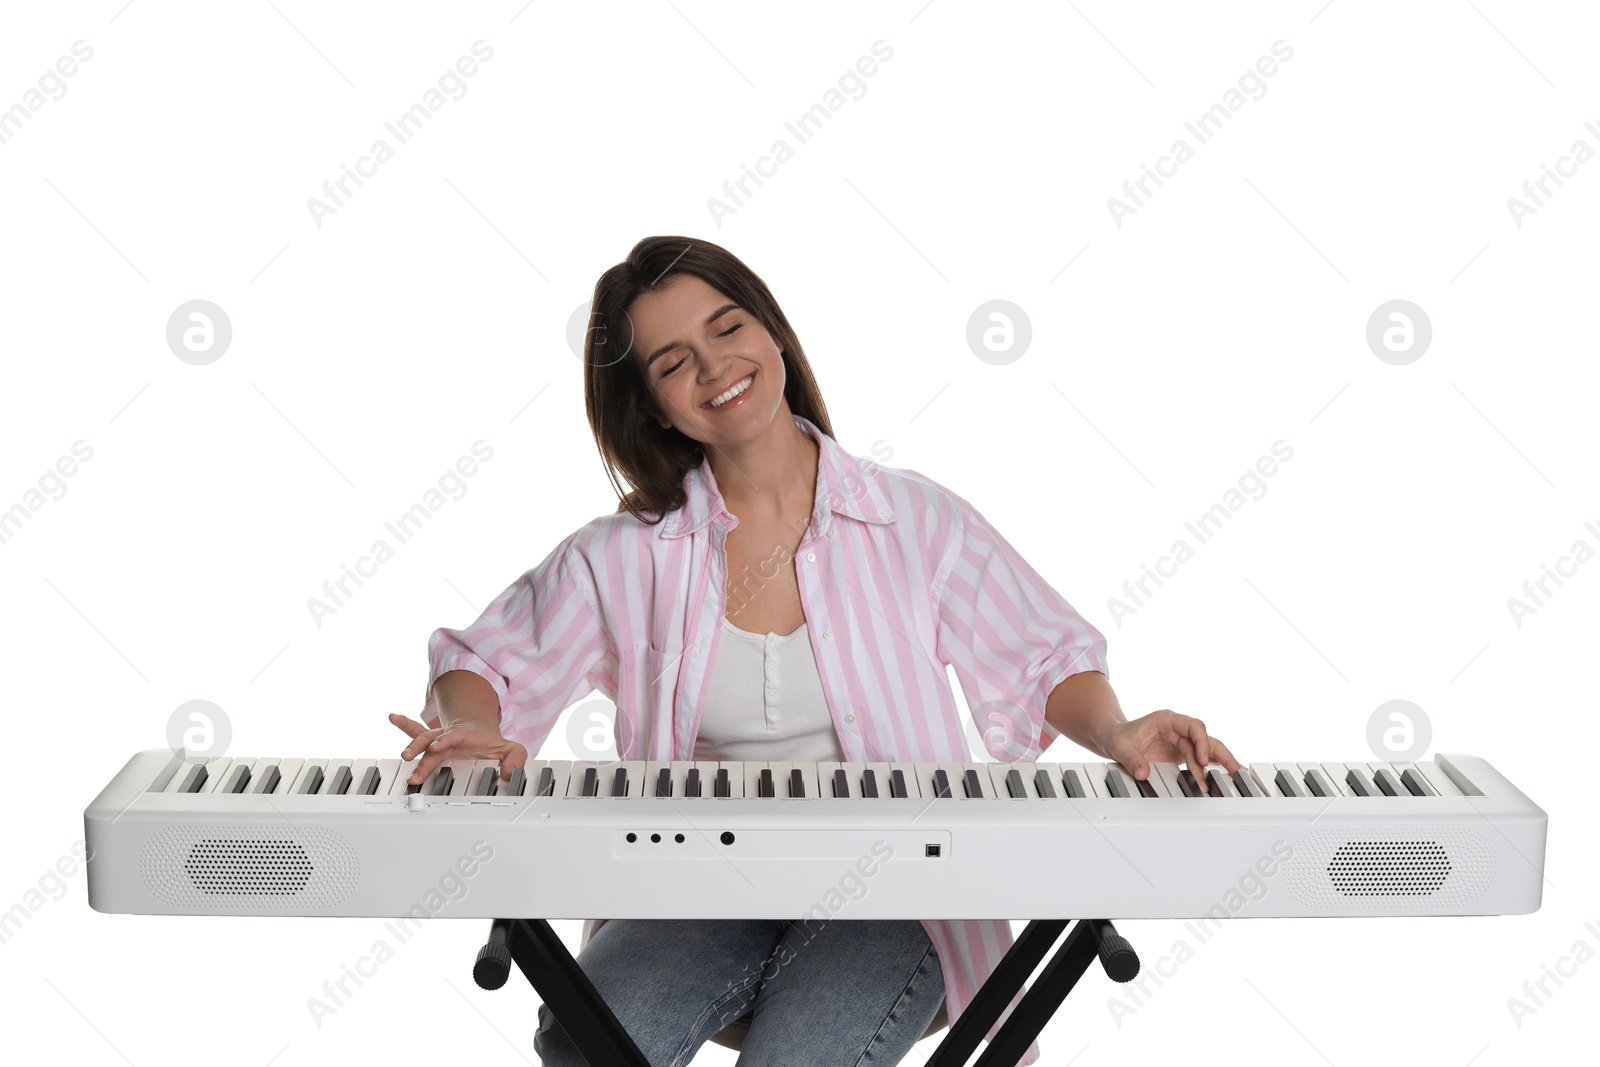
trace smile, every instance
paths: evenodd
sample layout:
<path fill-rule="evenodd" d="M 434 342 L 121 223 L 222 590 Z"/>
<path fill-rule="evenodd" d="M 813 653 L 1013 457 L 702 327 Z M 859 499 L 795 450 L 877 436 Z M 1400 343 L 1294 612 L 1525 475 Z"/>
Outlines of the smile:
<path fill-rule="evenodd" d="M 746 393 L 752 384 L 755 372 L 751 374 L 702 406 L 714 410 L 719 409 Z"/>

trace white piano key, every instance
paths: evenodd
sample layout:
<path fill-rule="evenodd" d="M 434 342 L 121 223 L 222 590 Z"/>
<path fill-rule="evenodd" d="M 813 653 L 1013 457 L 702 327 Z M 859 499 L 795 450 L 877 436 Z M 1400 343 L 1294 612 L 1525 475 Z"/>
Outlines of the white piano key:
<path fill-rule="evenodd" d="M 1180 777 L 1180 765 L 1176 762 L 1162 762 L 1151 762 L 1151 772 L 1150 777 L 1152 781 L 1160 780 L 1160 788 L 1164 790 L 1164 796 L 1182 799 L 1187 799 L 1181 788 Z"/>
<path fill-rule="evenodd" d="M 293 780 L 297 778 L 305 761 L 304 757 L 286 757 L 278 761 L 279 779 L 278 786 L 273 790 L 274 795 L 285 795 L 289 793 L 289 787 Z"/>
<path fill-rule="evenodd" d="M 1146 779 L 1158 798 L 1168 798 L 1172 796 L 1171 787 L 1166 779 L 1157 771 L 1156 764 L 1150 763 Z"/>
<path fill-rule="evenodd" d="M 173 775 L 161 792 L 166 793 L 177 793 L 181 791 L 188 791 L 182 789 L 185 783 L 190 780 L 196 768 L 203 768 L 206 762 L 202 759 L 197 758 L 190 760 L 186 760 Z"/>
<path fill-rule="evenodd" d="M 988 764 L 991 786 L 996 797 L 1002 799 L 1019 799 L 1034 800 L 1038 799 L 1034 773 L 1039 764 L 1031 762 L 993 762 Z M 1016 798 L 1012 797 L 1008 783 L 1009 773 L 1013 770 L 1017 771 L 1021 784 L 1021 796 Z"/>
<path fill-rule="evenodd" d="M 357 795 L 369 764 L 376 766 L 379 772 L 379 779 L 375 790 L 370 796 L 387 796 L 396 778 L 402 779 L 410 774 L 415 766 L 405 765 L 397 758 L 392 757 L 373 760 L 351 760 L 352 782 L 348 795 Z"/>
<path fill-rule="evenodd" d="M 968 798 L 963 785 L 963 775 L 966 765 L 962 763 L 950 761 L 952 762 L 938 762 L 934 764 L 935 770 L 944 770 L 948 781 L 951 799 L 960 800 Z"/>
<path fill-rule="evenodd" d="M 1094 764 L 1074 763 L 1069 762 L 1063 765 L 1063 770 L 1072 770 L 1077 772 L 1078 780 L 1084 789 L 1086 794 L 1085 799 L 1108 799 L 1102 774 L 1096 774 L 1093 769 Z"/>
<path fill-rule="evenodd" d="M 1442 796 L 1448 796 L 1459 797 L 1465 795 L 1434 761 L 1419 761 L 1413 764 L 1395 766 L 1403 768 L 1405 766 L 1414 767 L 1431 786 Z"/>
<path fill-rule="evenodd" d="M 1064 765 L 1055 761 L 1037 762 L 1030 776 L 1033 792 L 1043 799 L 1057 801 L 1065 799 L 1066 795 L 1061 772 Z M 1038 777 L 1042 770 L 1050 785 L 1050 792 L 1041 792 L 1038 785 Z"/>
<path fill-rule="evenodd" d="M 1253 762 L 1248 765 L 1248 769 L 1267 798 L 1280 798 L 1285 795 L 1279 788 L 1275 779 L 1278 768 L 1275 764 L 1263 762 Z"/>
<path fill-rule="evenodd" d="M 1302 779 L 1306 784 L 1308 792 L 1316 793 L 1311 788 L 1309 781 L 1313 770 L 1320 772 L 1320 781 L 1326 782 L 1331 788 L 1333 797 L 1342 798 L 1349 795 L 1349 791 L 1342 781 L 1333 781 L 1335 775 L 1328 769 L 1336 765 L 1330 763 L 1316 762 L 1305 762 L 1297 764 L 1302 773 Z"/>
<path fill-rule="evenodd" d="M 1391 772 L 1399 785 L 1398 797 L 1402 799 L 1411 795 L 1408 789 L 1400 779 L 1400 771 L 1390 764 L 1382 761 L 1369 761 L 1367 765 L 1369 772 L 1373 775 L 1375 783 L 1377 779 L 1377 772 L 1385 769 Z"/>
<path fill-rule="evenodd" d="M 695 766 L 694 762 L 689 760 L 673 761 L 669 764 L 672 786 L 672 797 L 681 798 L 686 796 L 686 787 L 688 771 Z M 654 786 L 650 795 L 654 795 Z"/>
<path fill-rule="evenodd" d="M 499 777 L 499 760 L 481 758 L 474 760 L 465 784 L 465 796 L 493 796 Z M 485 771 L 489 772 L 485 783 Z"/>
<path fill-rule="evenodd" d="M 730 770 L 730 781 L 737 777 L 742 777 L 742 794 L 735 788 L 734 795 L 750 798 L 760 798 L 760 772 L 765 769 L 770 769 L 766 761 L 743 761 L 724 763 Z"/>
<path fill-rule="evenodd" d="M 1127 798 L 1132 800 L 1145 799 L 1139 789 L 1137 781 L 1116 761 L 1092 765 L 1098 768 L 1099 779 L 1108 797 L 1116 798 L 1116 793 L 1111 784 L 1113 780 L 1120 784 Z"/>
<path fill-rule="evenodd" d="M 314 776 L 317 771 L 322 771 L 326 776 L 326 768 L 329 761 L 325 758 L 306 758 L 294 778 L 282 792 L 293 795 L 307 795 L 304 788 Z"/>
<path fill-rule="evenodd" d="M 845 764 L 839 761 L 820 761 L 814 764 L 818 781 L 819 799 L 834 799 L 834 787 L 835 771 L 844 770 Z M 847 773 L 844 797 L 849 798 L 848 774 Z"/>
<path fill-rule="evenodd" d="M 699 777 L 700 781 L 702 798 L 714 798 L 716 773 L 721 765 L 715 761 L 701 761 L 692 761 L 692 767 L 700 772 Z M 742 775 L 730 775 L 730 778 L 742 781 Z"/>
<path fill-rule="evenodd" d="M 783 777 L 786 783 L 784 788 L 778 791 L 781 796 L 792 796 L 787 783 L 792 778 L 794 770 L 799 770 L 803 781 L 804 799 L 817 799 L 823 787 L 816 770 L 817 766 L 814 761 L 791 762 Z"/>
<path fill-rule="evenodd" d="M 258 794 L 269 780 L 269 771 L 281 762 L 280 758 L 274 757 L 263 757 L 253 761 L 250 780 L 245 788 L 244 792 L 248 794 Z"/>
<path fill-rule="evenodd" d="M 717 770 L 728 769 L 730 798 L 758 797 L 757 785 L 759 781 L 751 779 L 749 775 L 753 773 L 758 777 L 759 770 L 765 763 L 743 763 L 736 761 L 724 761 L 717 765 Z M 707 785 L 707 794 L 712 796 L 715 774 Z M 752 768 L 749 772 L 741 768 Z"/>
<path fill-rule="evenodd" d="M 408 784 L 407 780 L 416 770 L 422 760 L 418 758 L 402 762 L 396 761 L 396 765 L 391 775 L 388 779 L 388 789 L 386 795 L 394 795 L 405 796 L 408 791 Z M 381 783 L 379 789 L 381 795 L 385 791 Z"/>
<path fill-rule="evenodd" d="M 667 761 L 659 761 L 651 760 L 645 762 L 642 783 L 642 796 L 648 799 L 658 799 L 658 787 L 661 771 L 665 768 L 668 777 L 669 789 L 674 785 L 672 778 L 672 764 Z M 670 795 L 676 798 L 681 796 L 681 789 L 674 789 Z"/>

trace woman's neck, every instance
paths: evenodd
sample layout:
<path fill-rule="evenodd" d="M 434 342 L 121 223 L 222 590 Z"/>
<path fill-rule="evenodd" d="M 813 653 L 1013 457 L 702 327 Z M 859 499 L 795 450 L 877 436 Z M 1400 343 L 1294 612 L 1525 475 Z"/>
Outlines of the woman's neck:
<path fill-rule="evenodd" d="M 782 410 L 766 433 L 738 447 L 723 445 L 707 447 L 708 462 L 727 511 L 744 521 L 779 521 L 809 515 L 814 506 L 821 447 Z"/>

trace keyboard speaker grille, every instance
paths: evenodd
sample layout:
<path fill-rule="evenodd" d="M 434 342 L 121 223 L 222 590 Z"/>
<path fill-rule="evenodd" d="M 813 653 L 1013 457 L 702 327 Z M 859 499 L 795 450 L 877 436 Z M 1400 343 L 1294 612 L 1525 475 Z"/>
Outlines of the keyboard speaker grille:
<path fill-rule="evenodd" d="M 343 836 L 323 828 L 237 825 L 175 826 L 164 827 L 150 836 L 141 855 L 140 872 L 145 887 L 154 897 L 168 904 L 208 910 L 291 908 L 297 910 L 336 907 L 355 890 L 361 870 L 355 850 Z"/>
<path fill-rule="evenodd" d="M 1387 912 L 1413 905 L 1423 911 L 1446 907 L 1466 907 L 1481 896 L 1494 881 L 1494 852 L 1476 831 L 1453 827 L 1408 827 L 1385 831 L 1325 829 L 1308 832 L 1293 843 L 1293 856 L 1282 866 L 1286 883 L 1298 901 L 1309 909 L 1345 912 L 1363 908 L 1382 909 Z"/>

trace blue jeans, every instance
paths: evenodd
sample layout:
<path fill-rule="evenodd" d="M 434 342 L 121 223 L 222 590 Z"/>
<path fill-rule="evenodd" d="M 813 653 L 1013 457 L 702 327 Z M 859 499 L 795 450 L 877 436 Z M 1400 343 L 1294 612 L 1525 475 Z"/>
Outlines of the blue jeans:
<path fill-rule="evenodd" d="M 577 956 L 576 961 L 653 1067 L 683 1067 L 713 1034 L 753 1009 L 750 1027 L 737 1061 L 740 1067 L 850 1067 L 897 1064 L 922 1037 L 945 998 L 941 963 L 921 923 L 915 920 L 611 920 L 607 921 Z M 586 1063 L 548 1009 L 541 1005 L 534 1047 L 544 1067 L 583 1067 Z"/>

